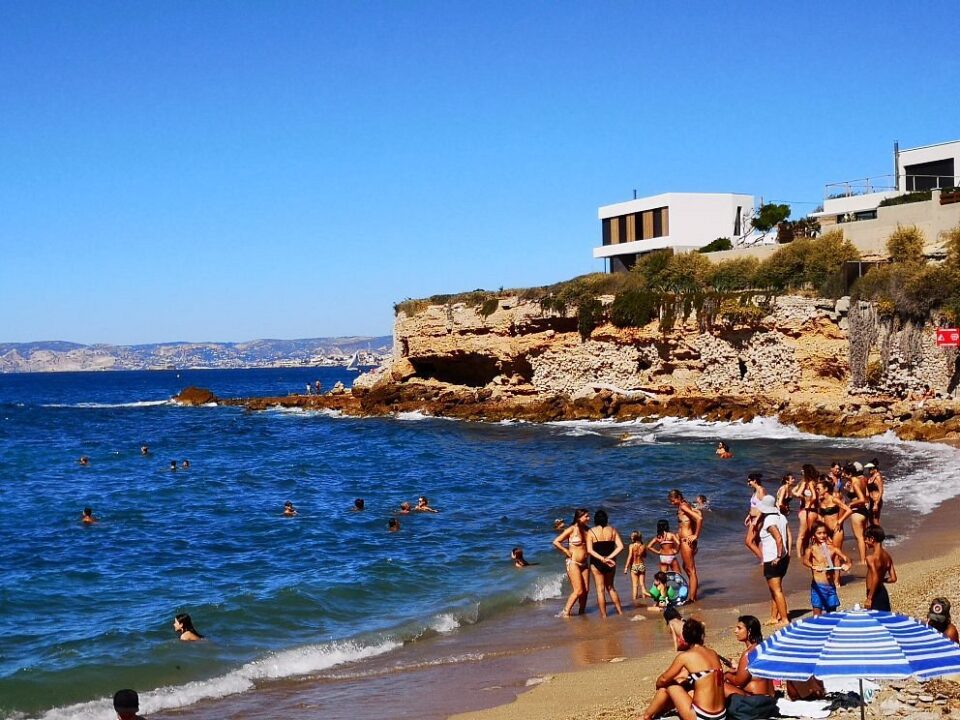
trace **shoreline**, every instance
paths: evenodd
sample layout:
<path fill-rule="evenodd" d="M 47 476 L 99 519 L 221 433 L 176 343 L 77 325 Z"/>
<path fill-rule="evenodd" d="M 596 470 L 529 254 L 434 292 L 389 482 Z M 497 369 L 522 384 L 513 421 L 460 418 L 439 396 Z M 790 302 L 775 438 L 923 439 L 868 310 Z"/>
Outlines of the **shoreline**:
<path fill-rule="evenodd" d="M 660 649 L 641 656 L 547 677 L 533 688 L 521 693 L 511 702 L 482 710 L 459 713 L 449 716 L 449 720 L 573 720 L 629 720 L 639 716 L 652 696 L 656 677 L 670 664 L 676 652 Z M 890 550 L 897 567 L 898 583 L 887 586 L 895 612 L 923 619 L 930 600 L 938 594 L 960 602 L 960 529 L 956 526 L 955 517 L 960 508 L 960 496 L 944 502 L 925 518 L 906 541 Z M 710 608 L 703 610 L 688 605 L 681 609 L 685 616 L 699 617 L 707 626 L 707 644 L 721 654 L 734 659 L 739 657 L 742 646 L 733 639 L 730 631 L 740 614 L 753 614 L 762 620 L 767 616 L 768 602 Z M 865 587 L 861 568 L 838 590 L 845 609 L 862 600 Z M 791 611 L 809 607 L 809 592 L 789 591 L 787 598 Z M 882 717 L 876 704 L 867 707 L 867 716 Z M 764 625 L 765 638 L 771 627 Z M 930 588 L 919 592 L 913 588 Z"/>

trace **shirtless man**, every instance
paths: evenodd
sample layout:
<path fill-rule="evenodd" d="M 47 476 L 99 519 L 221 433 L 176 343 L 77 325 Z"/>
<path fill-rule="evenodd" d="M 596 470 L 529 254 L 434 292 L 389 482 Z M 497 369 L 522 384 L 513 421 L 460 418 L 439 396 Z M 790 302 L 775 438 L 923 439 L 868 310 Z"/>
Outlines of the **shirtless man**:
<path fill-rule="evenodd" d="M 680 539 L 679 553 L 681 558 L 683 569 L 688 577 L 689 590 L 688 603 L 697 601 L 698 577 L 695 562 L 699 536 L 702 529 L 703 517 L 702 512 L 693 508 L 684 498 L 680 490 L 674 489 L 668 493 L 668 501 L 676 508 L 678 521 L 678 535 Z"/>
<path fill-rule="evenodd" d="M 735 637 L 739 642 L 743 643 L 745 647 L 735 670 L 729 670 L 724 673 L 724 691 L 726 696 L 737 695 L 757 695 L 774 696 L 773 681 L 766 679 L 753 677 L 749 670 L 749 655 L 763 639 L 760 621 L 753 615 L 744 615 L 739 617 L 734 630 Z"/>
<path fill-rule="evenodd" d="M 892 557 L 882 546 L 886 534 L 879 525 L 871 525 L 864 531 L 864 540 L 867 551 L 866 597 L 864 607 L 868 609 L 891 611 L 891 606 L 885 583 L 897 583 L 897 577 Z"/>

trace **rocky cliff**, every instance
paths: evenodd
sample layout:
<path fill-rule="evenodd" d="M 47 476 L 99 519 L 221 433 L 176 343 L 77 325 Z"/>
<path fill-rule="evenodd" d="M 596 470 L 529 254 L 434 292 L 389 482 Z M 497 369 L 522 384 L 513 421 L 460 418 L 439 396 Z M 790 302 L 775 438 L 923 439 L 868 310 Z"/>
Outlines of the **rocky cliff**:
<path fill-rule="evenodd" d="M 577 331 L 577 319 L 542 312 L 540 304 L 514 297 L 500 298 L 495 308 L 461 304 L 429 306 L 413 314 L 397 313 L 392 364 L 357 380 L 353 393 L 357 406 L 346 411 L 373 413 L 415 410 L 467 418 L 501 419 L 515 417 L 537 420 L 596 417 L 632 418 L 656 415 L 696 416 L 717 419 L 748 419 L 758 415 L 776 415 L 807 430 L 832 435 L 869 435 L 893 429 L 907 439 L 960 438 L 960 417 L 955 400 L 908 401 L 903 396 L 921 391 L 925 384 L 944 395 L 955 389 L 959 373 L 956 352 L 936 349 L 932 327 L 875 329 L 867 340 L 864 361 L 885 352 L 887 363 L 873 386 L 852 386 L 850 328 L 853 321 L 862 335 L 864 308 L 846 298 L 839 301 L 788 296 L 773 299 L 766 316 L 749 326 L 723 323 L 704 332 L 692 318 L 664 332 L 654 323 L 642 328 L 597 327 L 585 341 Z"/>

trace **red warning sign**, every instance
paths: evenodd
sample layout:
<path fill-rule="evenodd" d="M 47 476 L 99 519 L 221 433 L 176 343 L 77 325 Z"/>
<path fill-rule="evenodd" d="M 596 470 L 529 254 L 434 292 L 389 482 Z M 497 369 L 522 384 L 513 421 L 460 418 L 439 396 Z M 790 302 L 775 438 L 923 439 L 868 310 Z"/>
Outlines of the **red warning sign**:
<path fill-rule="evenodd" d="M 937 347 L 960 347 L 960 329 L 956 328 L 939 328 L 937 331 Z"/>

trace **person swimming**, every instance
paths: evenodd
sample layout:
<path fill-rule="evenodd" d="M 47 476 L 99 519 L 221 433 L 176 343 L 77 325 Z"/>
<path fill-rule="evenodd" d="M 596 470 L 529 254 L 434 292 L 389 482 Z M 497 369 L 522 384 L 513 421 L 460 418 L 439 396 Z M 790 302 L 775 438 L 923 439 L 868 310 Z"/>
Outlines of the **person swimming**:
<path fill-rule="evenodd" d="M 724 441 L 719 441 L 715 451 L 715 455 L 722 459 L 729 459 L 733 457 L 733 455 Z"/>
<path fill-rule="evenodd" d="M 85 466 L 89 465 L 89 458 L 86 456 L 81 456 L 78 461 L 81 466 Z"/>
<path fill-rule="evenodd" d="M 89 507 L 85 507 L 82 513 L 81 522 L 86 525 L 94 524 L 98 522 L 96 518 L 92 514 L 92 509 Z"/>
<path fill-rule="evenodd" d="M 413 509 L 416 511 L 423 512 L 438 513 L 439 511 L 431 507 L 426 496 L 419 496 L 417 506 Z"/>
<path fill-rule="evenodd" d="M 396 532 L 400 530 L 400 523 L 398 519 L 394 518 L 389 518 L 387 525 L 388 532 Z"/>
<path fill-rule="evenodd" d="M 171 460 L 170 462 L 170 466 L 169 470 L 172 472 L 176 472 L 178 468 L 178 465 L 176 460 Z"/>
<path fill-rule="evenodd" d="M 511 554 L 511 560 L 516 568 L 521 569 L 529 566 L 532 564 L 526 560 L 523 555 L 523 549 L 518 546 L 512 549 Z"/>
<path fill-rule="evenodd" d="M 357 512 L 365 510 L 365 502 L 363 498 L 356 498 L 354 501 L 354 506 L 350 510 Z"/>
<path fill-rule="evenodd" d="M 186 470 L 190 468 L 190 461 L 186 459 L 184 459 L 181 464 L 181 469 Z"/>
<path fill-rule="evenodd" d="M 282 514 L 288 517 L 296 516 L 298 513 L 294 506 L 292 502 L 288 500 L 284 504 L 284 508 Z"/>
<path fill-rule="evenodd" d="M 185 613 L 181 613 L 176 615 L 173 622 L 173 629 L 178 633 L 180 641 L 194 641 L 202 639 L 204 637 L 195 627 L 189 614 Z"/>

